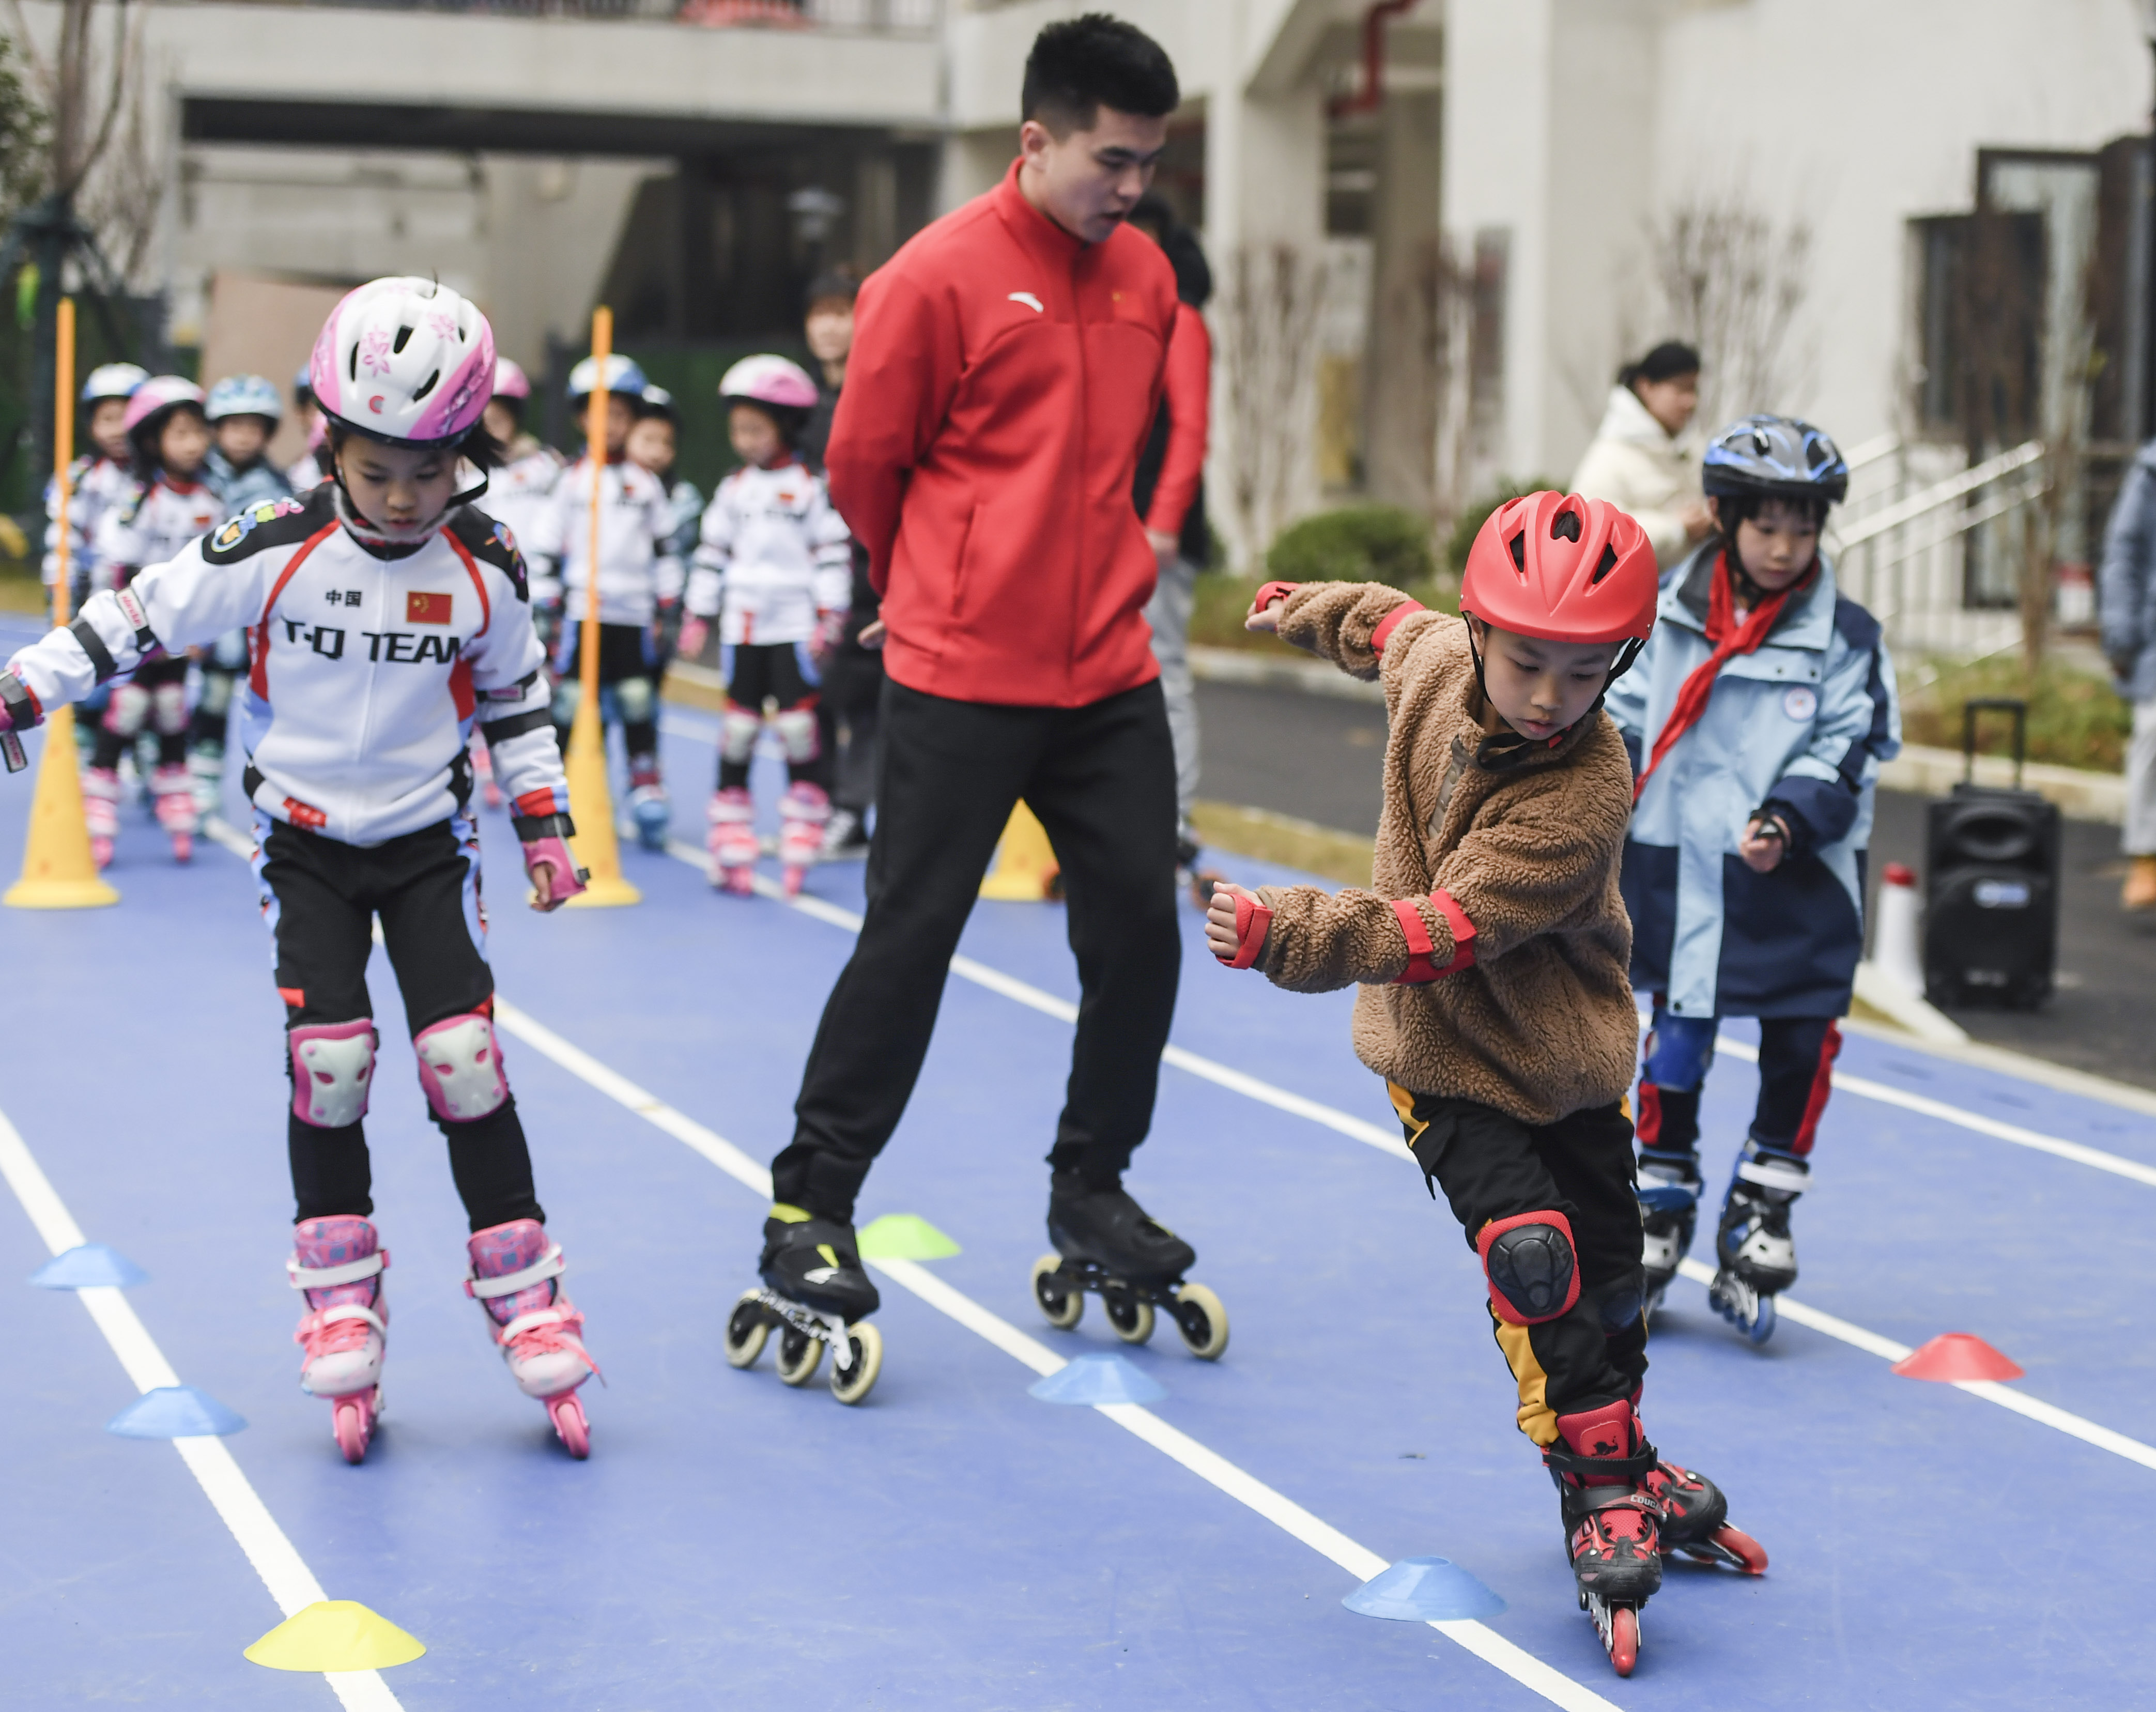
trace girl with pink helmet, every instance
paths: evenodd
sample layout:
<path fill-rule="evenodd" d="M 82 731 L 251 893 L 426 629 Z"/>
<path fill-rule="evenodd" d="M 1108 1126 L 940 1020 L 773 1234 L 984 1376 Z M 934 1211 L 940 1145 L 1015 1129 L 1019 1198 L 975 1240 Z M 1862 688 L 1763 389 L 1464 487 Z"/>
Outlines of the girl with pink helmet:
<path fill-rule="evenodd" d="M 466 1284 L 521 1390 L 544 1403 L 562 1443 L 581 1458 L 590 1441 L 577 1388 L 594 1371 L 534 1187 L 529 1149 L 495 1037 L 467 741 L 483 730 L 511 805 L 536 909 L 551 911 L 584 887 L 567 841 L 574 833 L 522 562 L 506 530 L 472 506 L 500 453 L 481 423 L 495 375 L 492 333 L 476 306 L 434 281 L 405 278 L 374 280 L 341 301 L 316 343 L 309 382 L 323 414 L 327 479 L 305 496 L 261 503 L 149 562 L 127 586 L 95 595 L 76 621 L 18 653 L 0 676 L 0 730 L 37 724 L 47 707 L 244 626 L 250 654 L 240 725 L 256 843 L 254 861 L 285 1021 L 290 1091 L 285 1124 L 297 1209 L 290 1279 L 303 1295 L 301 1388 L 331 1403 L 334 1438 L 348 1461 L 361 1461 L 376 1426 L 388 1318 L 363 1120 L 373 1090 L 378 1035 L 365 976 L 376 919 L 405 1005 L 424 1095 L 444 1138 L 471 1229 Z"/>
<path fill-rule="evenodd" d="M 828 761 L 821 749 L 817 711 L 824 664 L 834 649 L 852 593 L 850 537 L 819 476 L 798 459 L 794 446 L 818 400 L 814 382 L 797 365 L 781 356 L 761 354 L 737 362 L 721 381 L 720 393 L 729 407 L 729 436 L 742 464 L 721 481 L 705 515 L 686 592 L 680 653 L 692 659 L 703 648 L 713 618 L 721 622 L 721 668 L 728 682 L 716 788 L 709 809 L 711 883 L 740 894 L 750 891 L 757 850 L 748 783 L 752 756 L 764 723 L 766 700 L 776 700 L 775 725 L 785 751 L 790 782 L 781 802 L 780 854 L 785 889 L 796 893 L 820 849 L 829 813 Z"/>

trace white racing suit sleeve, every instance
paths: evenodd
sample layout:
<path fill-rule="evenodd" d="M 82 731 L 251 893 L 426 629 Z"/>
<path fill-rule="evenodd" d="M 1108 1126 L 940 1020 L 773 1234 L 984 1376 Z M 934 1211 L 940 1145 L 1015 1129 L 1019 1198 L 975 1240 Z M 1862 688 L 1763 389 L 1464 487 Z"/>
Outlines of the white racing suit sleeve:
<path fill-rule="evenodd" d="M 819 613 L 843 613 L 850 607 L 852 597 L 851 538 L 847 526 L 830 501 L 824 483 L 819 478 L 804 519 L 814 560 L 813 595 Z"/>
<path fill-rule="evenodd" d="M 735 484 L 731 479 L 721 483 L 704 515 L 687 581 L 685 607 L 690 615 L 708 620 L 716 618 L 721 609 L 725 571 L 732 555 L 737 525 L 731 496 Z"/>
<path fill-rule="evenodd" d="M 478 724 L 487 741 L 498 785 L 511 802 L 520 840 L 568 828 L 534 828 L 530 823 L 568 813 L 568 795 L 562 757 L 549 710 L 552 692 L 544 670 L 546 653 L 533 628 L 529 607 L 508 577 L 490 564 L 486 569 L 494 620 L 469 651 Z"/>
<path fill-rule="evenodd" d="M 650 495 L 646 507 L 654 548 L 653 585 L 655 601 L 662 608 L 682 599 L 686 573 L 682 561 L 673 547 L 675 525 L 672 503 L 663 484 L 654 476 L 649 478 Z"/>
<path fill-rule="evenodd" d="M 53 631 L 16 655 L 10 667 L 46 709 L 80 700 L 105 679 L 131 669 L 159 645 L 172 654 L 259 621 L 264 567 L 281 564 L 280 556 L 259 556 L 234 563 L 210 564 L 203 558 L 200 539 L 189 543 L 173 561 L 144 570 L 125 590 L 106 590 L 93 595 L 73 624 Z M 131 533 L 114 525 L 110 536 Z"/>

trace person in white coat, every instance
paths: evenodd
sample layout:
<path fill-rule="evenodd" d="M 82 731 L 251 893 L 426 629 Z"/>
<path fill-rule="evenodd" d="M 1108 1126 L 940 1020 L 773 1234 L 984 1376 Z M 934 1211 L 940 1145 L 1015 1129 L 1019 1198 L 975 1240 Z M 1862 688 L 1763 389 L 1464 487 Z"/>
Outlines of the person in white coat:
<path fill-rule="evenodd" d="M 1686 433 L 1699 403 L 1700 356 L 1690 346 L 1667 341 L 1620 370 L 1598 431 L 1572 479 L 1571 492 L 1611 502 L 1634 517 L 1646 531 L 1662 572 L 1669 572 L 1715 529 L 1702 490 L 1699 451 Z"/>

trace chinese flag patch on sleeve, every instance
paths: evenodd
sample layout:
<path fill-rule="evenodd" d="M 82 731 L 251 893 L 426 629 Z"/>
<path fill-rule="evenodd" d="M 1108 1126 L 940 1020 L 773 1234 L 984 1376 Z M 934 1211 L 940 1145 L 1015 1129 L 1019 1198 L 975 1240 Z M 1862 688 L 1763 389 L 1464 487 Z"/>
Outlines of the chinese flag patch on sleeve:
<path fill-rule="evenodd" d="M 406 622 L 409 623 L 439 624 L 447 625 L 452 623 L 453 594 L 446 592 L 438 592 L 409 591 L 407 597 Z"/>

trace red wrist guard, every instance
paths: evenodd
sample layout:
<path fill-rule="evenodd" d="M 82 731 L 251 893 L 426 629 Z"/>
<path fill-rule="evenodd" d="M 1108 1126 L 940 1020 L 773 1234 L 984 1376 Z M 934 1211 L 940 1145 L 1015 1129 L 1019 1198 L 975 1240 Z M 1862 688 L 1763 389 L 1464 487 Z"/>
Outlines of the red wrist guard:
<path fill-rule="evenodd" d="M 1235 898 L 1237 949 L 1234 957 L 1218 959 L 1230 969 L 1249 968 L 1257 961 L 1267 937 L 1273 913 L 1270 908 L 1240 894 Z"/>
<path fill-rule="evenodd" d="M 1390 611 L 1373 629 L 1370 643 L 1373 653 L 1381 657 L 1387 643 L 1400 622 L 1411 614 L 1427 610 L 1420 603 L 1411 599 L 1406 599 Z"/>
<path fill-rule="evenodd" d="M 1255 597 L 1250 611 L 1252 616 L 1263 613 L 1276 598 L 1284 599 L 1296 592 L 1302 585 L 1297 582 L 1273 580 L 1264 584 Z"/>
<path fill-rule="evenodd" d="M 1448 893 L 1440 889 L 1430 894 L 1429 902 L 1444 915 L 1452 932 L 1455 949 L 1451 961 L 1441 967 L 1435 963 L 1435 945 L 1414 900 L 1396 900 L 1391 905 L 1402 927 L 1410 952 L 1407 966 L 1393 984 L 1425 985 L 1457 972 L 1474 964 L 1476 930 L 1463 910 Z"/>

